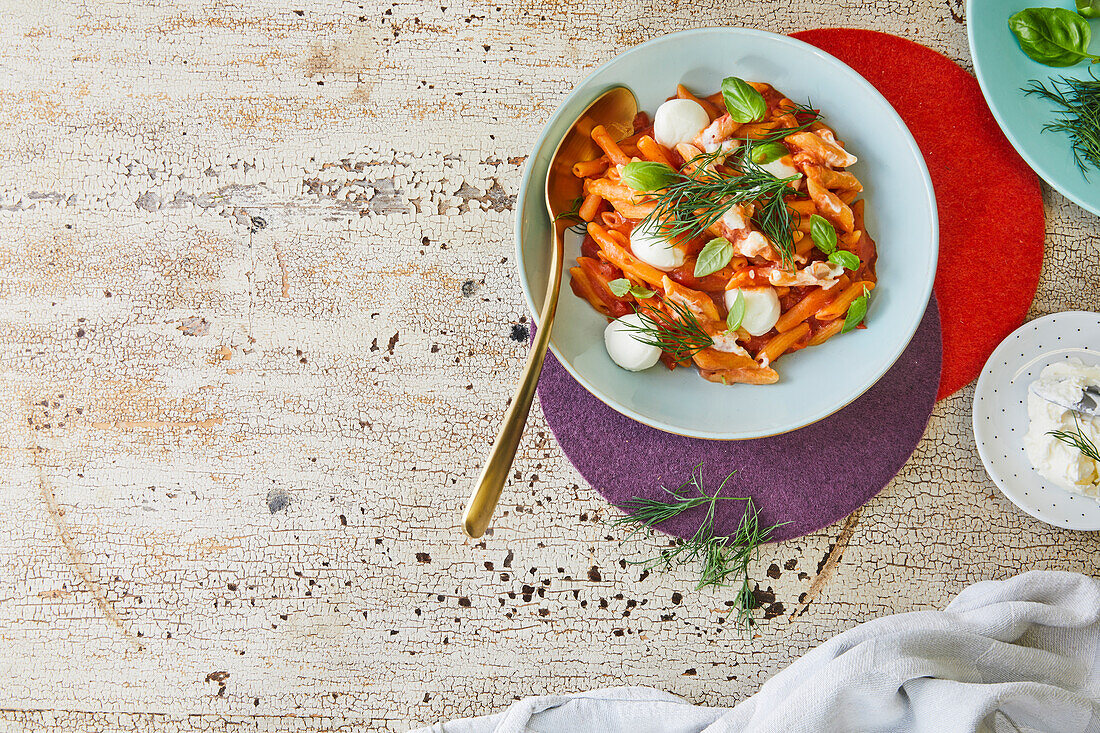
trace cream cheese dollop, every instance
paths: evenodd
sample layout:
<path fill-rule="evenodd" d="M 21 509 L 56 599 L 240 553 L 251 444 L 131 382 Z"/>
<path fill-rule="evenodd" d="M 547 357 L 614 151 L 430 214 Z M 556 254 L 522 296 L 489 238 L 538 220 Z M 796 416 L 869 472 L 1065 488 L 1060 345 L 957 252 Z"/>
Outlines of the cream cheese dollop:
<path fill-rule="evenodd" d="M 1048 432 L 1060 430 L 1074 433 L 1079 428 L 1082 434 L 1100 447 L 1100 419 L 1090 417 L 1053 403 L 1029 391 L 1028 402 L 1029 428 L 1023 439 L 1025 451 L 1030 462 L 1041 475 L 1059 486 L 1073 492 L 1100 499 L 1100 466 L 1075 447 L 1058 440 Z M 1076 357 L 1048 365 L 1042 370 L 1038 381 L 1046 382 L 1063 394 L 1067 402 L 1076 402 L 1083 388 L 1091 384 L 1100 385 L 1100 367 L 1086 365 Z"/>

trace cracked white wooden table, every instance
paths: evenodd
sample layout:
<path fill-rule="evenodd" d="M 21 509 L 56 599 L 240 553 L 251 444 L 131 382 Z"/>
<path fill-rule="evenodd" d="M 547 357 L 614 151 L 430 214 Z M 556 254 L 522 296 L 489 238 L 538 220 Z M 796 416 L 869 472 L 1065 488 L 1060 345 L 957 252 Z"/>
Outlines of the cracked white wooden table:
<path fill-rule="evenodd" d="M 523 2 L 190 2 L 34 3 L 7 2 L 0 37 L 0 400 L 0 626 L 3 728 L 44 730 L 405 730 L 415 723 L 494 710 L 523 695 L 629 682 L 660 687 L 699 703 L 731 705 L 811 646 L 872 616 L 941 606 L 965 584 L 1039 566 L 1097 573 L 1097 537 L 1050 528 L 1025 517 L 996 492 L 980 466 L 968 425 L 972 386 L 938 406 L 914 458 L 887 489 L 847 522 L 766 550 L 754 570 L 766 616 L 750 640 L 719 621 L 730 592 L 694 593 L 689 572 L 644 577 L 624 562 L 647 539 L 621 546 L 600 523 L 608 508 L 564 460 L 536 409 L 491 537 L 464 542 L 456 520 L 524 357 L 525 314 L 512 260 L 513 203 L 525 158 L 540 126 L 575 81 L 618 51 L 657 34 L 701 25 L 742 24 L 784 32 L 833 25 L 870 27 L 919 40 L 970 67 L 960 0 L 907 3 L 853 0 L 617 5 L 581 0 L 551 6 Z M 1031 315 L 1100 305 L 1096 220 L 1045 188 L 1049 232 L 1043 280 Z"/>

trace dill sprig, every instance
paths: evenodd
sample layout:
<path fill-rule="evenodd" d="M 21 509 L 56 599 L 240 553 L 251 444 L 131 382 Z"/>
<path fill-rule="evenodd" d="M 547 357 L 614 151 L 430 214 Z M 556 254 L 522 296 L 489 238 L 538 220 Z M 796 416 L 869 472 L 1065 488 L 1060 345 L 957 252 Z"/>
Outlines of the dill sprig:
<path fill-rule="evenodd" d="M 564 220 L 573 222 L 576 224 L 586 224 L 581 217 L 579 212 L 584 200 L 584 196 L 577 196 L 571 202 L 571 208 L 567 211 L 561 213 L 554 217 L 554 221 Z"/>
<path fill-rule="evenodd" d="M 1091 79 L 1075 79 L 1064 76 L 1050 81 L 1050 90 L 1044 83 L 1032 79 L 1028 86 L 1021 88 L 1025 95 L 1038 95 L 1052 102 L 1060 108 L 1057 113 L 1060 117 L 1042 127 L 1043 132 L 1063 132 L 1070 138 L 1075 161 L 1083 176 L 1088 180 L 1088 167 L 1100 168 L 1100 81 L 1090 67 L 1089 72 Z"/>
<path fill-rule="evenodd" d="M 724 172 L 717 169 L 721 160 L 730 165 L 728 154 L 720 150 L 695 156 L 685 166 L 693 169 L 693 174 L 675 173 L 669 185 L 655 195 L 655 209 L 645 217 L 640 226 L 653 228 L 667 238 L 699 236 L 717 222 L 733 206 L 744 203 L 757 203 L 753 220 L 769 238 L 780 253 L 787 268 L 793 267 L 793 244 L 790 231 L 790 213 L 783 202 L 783 197 L 795 193 L 788 185 L 799 177 L 778 178 L 754 163 L 749 156 L 754 145 L 751 141 L 742 146 L 743 153 L 736 161 L 737 169 Z"/>
<path fill-rule="evenodd" d="M 800 122 L 793 128 L 777 128 L 756 138 L 734 138 L 742 142 L 754 142 L 758 144 L 764 144 L 782 141 L 785 137 L 807 130 L 814 124 L 821 120 L 822 116 L 819 111 L 811 107 L 809 102 L 805 105 L 791 101 L 793 106 L 785 109 L 796 116 L 809 117 L 809 119 Z"/>
<path fill-rule="evenodd" d="M 660 308 L 647 303 L 640 306 L 636 311 L 640 317 L 641 324 L 637 325 L 627 322 L 622 325 L 631 331 L 632 338 L 641 343 L 654 346 L 669 354 L 677 362 L 684 361 L 703 349 L 713 345 L 713 340 L 702 327 L 697 318 L 688 308 L 667 298 L 663 298 L 663 303 L 672 310 L 671 314 Z"/>
<path fill-rule="evenodd" d="M 751 611 L 756 605 L 748 574 L 748 563 L 758 557 L 760 545 L 769 541 L 772 532 L 783 524 L 760 528 L 758 511 L 749 497 L 720 496 L 736 471 L 728 474 L 715 492 L 709 495 L 702 489 L 703 481 L 701 465 L 695 466 L 688 480 L 675 490 L 660 486 L 668 498 L 654 499 L 634 497 L 619 506 L 627 513 L 609 521 L 612 526 L 630 528 L 627 538 L 642 530 L 652 530 L 662 523 L 693 509 L 703 509 L 703 516 L 696 531 L 691 538 L 678 540 L 649 559 L 631 562 L 648 570 L 656 569 L 669 570 L 676 566 L 698 561 L 701 565 L 700 577 L 695 588 L 724 587 L 733 582 L 740 582 L 733 604 L 740 625 L 747 627 L 752 624 Z M 723 500 L 745 502 L 745 510 L 733 536 L 715 536 L 714 523 L 717 502 Z"/>
<path fill-rule="evenodd" d="M 787 207 L 784 196 L 797 193 L 786 186 L 790 181 L 797 180 L 799 176 L 775 180 L 785 183 L 781 193 L 759 202 L 752 219 L 757 226 L 777 248 L 782 256 L 785 268 L 793 268 L 792 210 Z M 755 145 L 760 144 L 749 140 L 743 146 L 741 158 L 741 170 L 753 169 L 760 174 L 771 175 L 752 159 Z"/>
<path fill-rule="evenodd" d="M 1075 430 L 1071 432 L 1070 431 L 1058 430 L 1048 431 L 1047 434 L 1052 436 L 1064 443 L 1076 448 L 1087 457 L 1095 461 L 1100 462 L 1100 452 L 1094 442 L 1082 432 L 1076 413 L 1074 413 Z"/>

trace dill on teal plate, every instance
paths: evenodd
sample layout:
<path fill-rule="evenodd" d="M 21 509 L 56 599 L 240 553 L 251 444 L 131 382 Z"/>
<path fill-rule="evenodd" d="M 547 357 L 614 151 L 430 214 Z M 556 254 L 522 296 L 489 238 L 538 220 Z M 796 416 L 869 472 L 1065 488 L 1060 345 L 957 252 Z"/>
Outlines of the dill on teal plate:
<path fill-rule="evenodd" d="M 1033 79 L 1022 91 L 1027 95 L 1037 95 L 1057 105 L 1056 118 L 1042 127 L 1043 132 L 1064 133 L 1070 140 L 1075 161 L 1083 176 L 1088 179 L 1089 169 L 1100 169 L 1100 81 L 1090 68 L 1090 79 L 1077 79 L 1069 77 L 1051 78 L 1049 88 L 1042 82 Z"/>

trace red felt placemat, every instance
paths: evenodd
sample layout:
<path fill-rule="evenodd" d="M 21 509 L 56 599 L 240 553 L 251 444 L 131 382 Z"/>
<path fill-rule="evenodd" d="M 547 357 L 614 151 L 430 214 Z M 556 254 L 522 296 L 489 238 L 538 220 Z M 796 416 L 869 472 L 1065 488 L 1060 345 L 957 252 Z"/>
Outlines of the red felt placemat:
<path fill-rule="evenodd" d="M 976 378 L 990 353 L 1010 333 L 1023 322 L 1036 291 L 1042 263 L 1045 221 L 1039 180 L 1004 137 L 987 106 L 975 79 L 945 56 L 912 41 L 884 33 L 853 29 L 822 29 L 791 34 L 796 38 L 818 47 L 848 64 L 877 88 L 903 118 L 924 155 L 936 193 L 940 230 L 940 248 L 935 290 L 939 305 L 943 344 L 942 373 L 938 398 L 947 397 Z M 888 256 L 889 242 L 879 242 L 883 255 Z"/>

